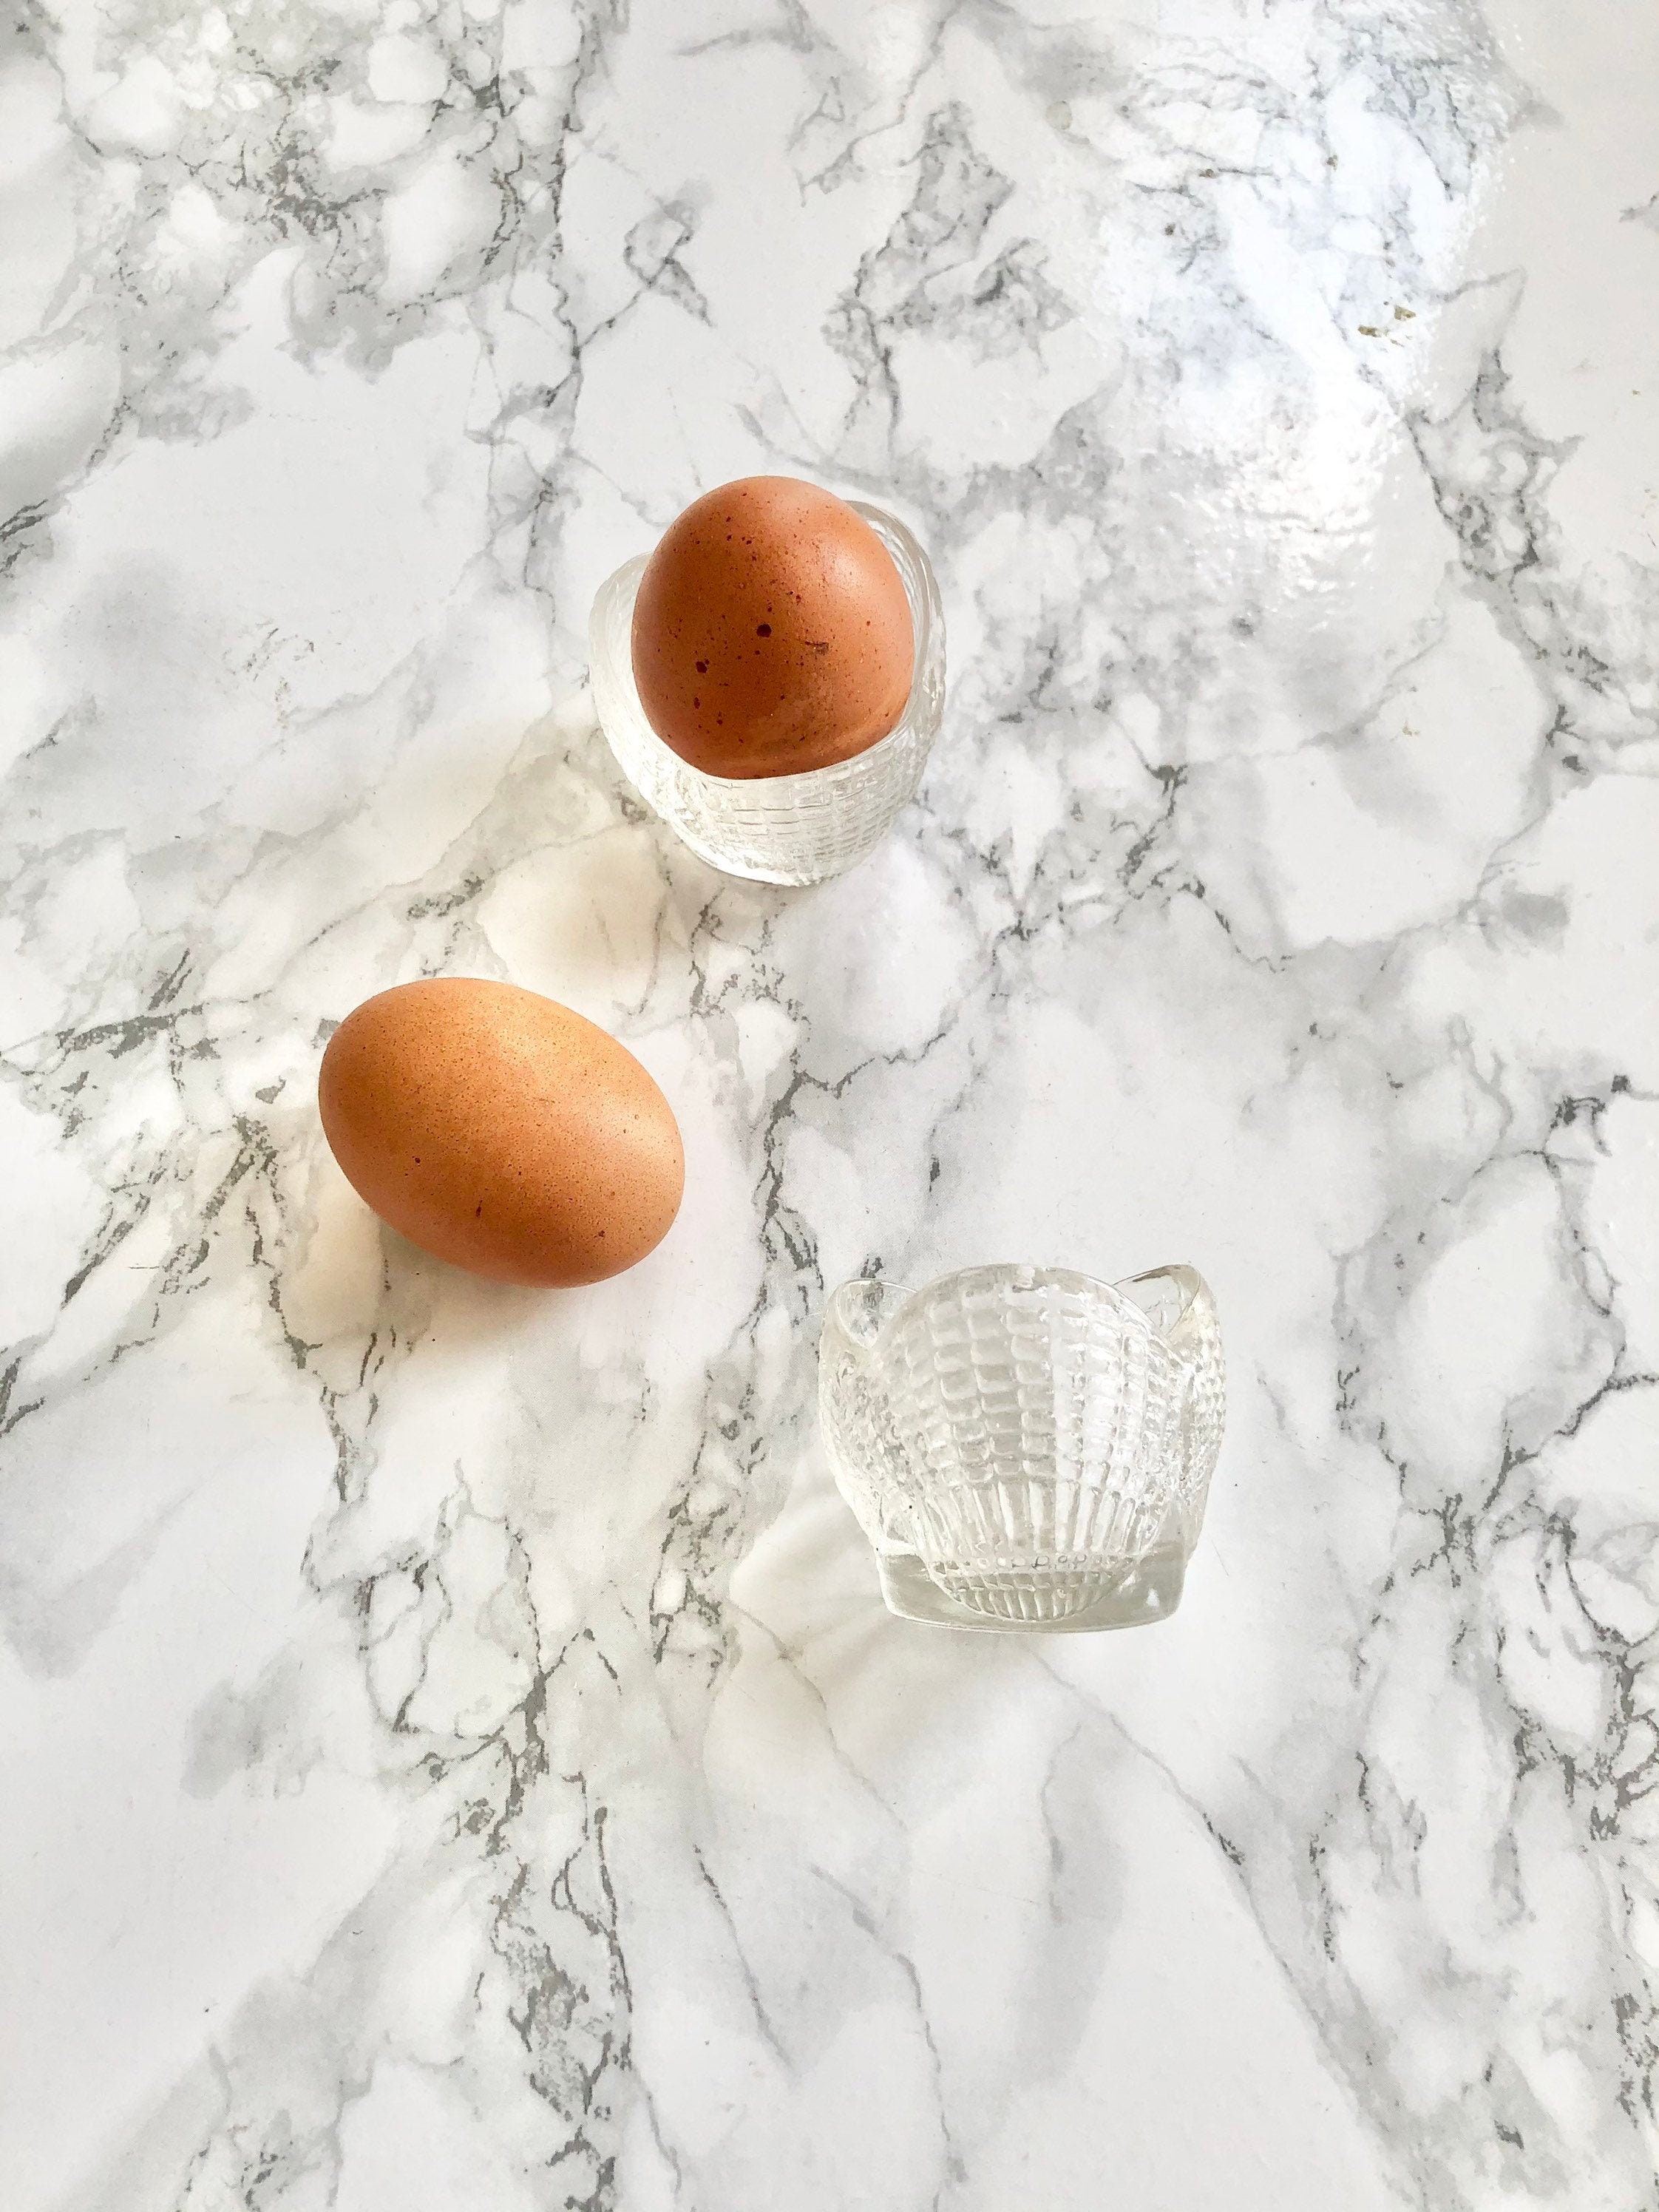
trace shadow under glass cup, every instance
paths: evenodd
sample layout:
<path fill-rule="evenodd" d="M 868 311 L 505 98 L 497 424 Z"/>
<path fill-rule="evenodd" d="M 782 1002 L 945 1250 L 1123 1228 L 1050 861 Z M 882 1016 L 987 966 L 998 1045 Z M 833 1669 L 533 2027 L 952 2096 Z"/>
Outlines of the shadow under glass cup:
<path fill-rule="evenodd" d="M 682 759 L 658 737 L 643 713 L 633 673 L 631 641 L 634 605 L 647 556 L 635 557 L 609 578 L 595 598 L 590 624 L 591 672 L 598 718 L 620 767 L 643 799 L 701 857 L 725 872 L 752 880 L 798 887 L 825 880 L 854 866 L 878 843 L 916 789 L 942 720 L 945 680 L 945 627 L 938 586 L 926 553 L 905 525 L 883 509 L 854 500 L 848 502 L 879 536 L 897 568 L 910 609 L 915 643 L 912 684 L 904 714 L 889 734 L 849 760 L 801 775 L 733 780 L 705 775 Z"/>
<path fill-rule="evenodd" d="M 830 1299 L 820 1353 L 820 1417 L 836 1481 L 875 1549 L 885 1603 L 899 1617 L 981 1631 L 1070 1632 L 1137 1626 L 1166 1618 L 1178 1605 L 1219 1447 L 1224 1410 L 1224 1372 L 1213 1300 L 1196 1271 L 1176 1266 L 1110 1285 L 1071 1271 L 1008 1265 L 964 1269 L 914 1291 L 869 1278 L 845 1285 Z"/>

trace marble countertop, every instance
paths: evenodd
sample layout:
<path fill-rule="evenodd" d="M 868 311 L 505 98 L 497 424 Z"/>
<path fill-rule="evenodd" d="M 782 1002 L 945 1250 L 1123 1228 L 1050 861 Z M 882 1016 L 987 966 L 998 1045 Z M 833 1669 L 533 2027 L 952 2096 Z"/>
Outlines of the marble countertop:
<path fill-rule="evenodd" d="M 1655 855 L 1659 848 L 1659 14 L 1641 0 L 1158 0 L 66 1 L 19 15 L 0 75 L 5 1161 L 0 1571 L 0 2202 L 15 2212 L 1652 2212 L 1659 1986 L 1659 1186 Z M 964 1638 L 891 1620 L 816 1433 L 815 1338 L 827 1288 L 875 1261 L 902 1280 L 994 1257 L 1120 1273 L 1187 1259 L 1214 1285 L 1231 1353 L 1231 1427 L 1182 1614 L 1129 1636 Z M 951 702 L 918 805 L 856 873 L 804 894 L 720 878 L 635 801 L 592 726 L 583 640 L 593 588 L 702 488 L 764 469 L 890 503 L 932 549 L 951 623 Z M 430 971 L 505 975 L 572 1004 L 623 1036 L 676 1103 L 690 1160 L 681 1221 L 635 1273 L 585 1293 L 495 1289 L 381 1237 L 320 1143 L 313 1081 L 328 1025 L 374 989 Z"/>

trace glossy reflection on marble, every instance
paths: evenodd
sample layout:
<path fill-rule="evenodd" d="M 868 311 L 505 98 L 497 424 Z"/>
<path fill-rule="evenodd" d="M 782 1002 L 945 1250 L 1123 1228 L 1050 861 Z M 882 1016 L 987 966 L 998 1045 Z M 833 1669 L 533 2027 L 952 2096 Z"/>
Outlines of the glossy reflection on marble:
<path fill-rule="evenodd" d="M 409 0 L 277 9 L 76 0 L 21 17 L 0 76 L 4 969 L 4 1462 L 0 1463 L 0 2172 L 8 2212 L 1636 2212 L 1654 2203 L 1656 1543 L 1655 941 L 1659 16 L 1615 0 L 1035 5 Z M 1179 1615 L 1152 1635 L 955 1638 L 892 1620 L 815 1436 L 814 1352 L 826 1284 L 1021 1256 L 1122 1272 L 1179 1252 L 1203 1268 L 1228 1325 L 1230 1432 Z M 724 880 L 641 811 L 593 726 L 583 662 L 592 592 L 702 489 L 759 470 L 802 473 L 901 513 L 934 557 L 952 641 L 948 718 L 915 807 L 855 873 L 805 893 Z M 313 1094 L 326 1024 L 391 981 L 437 970 L 509 976 L 615 1030 L 676 1103 L 689 1154 L 681 1223 L 633 1274 L 544 1297 L 477 1284 L 380 1235 L 325 1154 Z"/>

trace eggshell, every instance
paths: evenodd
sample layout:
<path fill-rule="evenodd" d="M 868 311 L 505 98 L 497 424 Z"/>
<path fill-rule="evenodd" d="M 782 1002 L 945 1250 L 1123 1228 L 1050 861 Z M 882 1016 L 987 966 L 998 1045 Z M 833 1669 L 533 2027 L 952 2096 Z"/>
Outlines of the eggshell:
<path fill-rule="evenodd" d="M 586 1018 L 541 995 L 499 981 L 447 977 L 407 983 L 372 997 L 345 1018 L 329 1042 L 319 1073 L 319 1103 L 325 1137 L 348 1181 L 378 1215 L 424 1250 L 485 1277 L 528 1285 L 568 1285 L 595 1282 L 630 1267 L 658 1244 L 675 1218 L 684 1189 L 684 1153 L 673 1112 L 650 1074 L 622 1045 Z"/>
<path fill-rule="evenodd" d="M 885 736 L 902 716 L 913 682 L 914 637 L 910 610 L 896 564 L 876 533 L 848 504 L 819 488 L 789 477 L 757 477 L 734 482 L 694 501 L 667 530 L 641 575 L 632 623 L 632 659 L 636 686 L 647 719 L 667 746 L 704 774 L 744 779 L 806 772 L 854 757 Z"/>

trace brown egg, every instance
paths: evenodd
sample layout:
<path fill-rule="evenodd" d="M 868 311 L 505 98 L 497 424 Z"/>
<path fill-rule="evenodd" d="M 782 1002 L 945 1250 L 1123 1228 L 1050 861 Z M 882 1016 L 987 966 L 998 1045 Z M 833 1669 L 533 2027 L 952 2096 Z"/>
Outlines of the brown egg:
<path fill-rule="evenodd" d="M 384 1220 L 425 1250 L 487 1278 L 524 1285 L 570 1286 L 617 1274 L 651 1251 L 674 1221 L 684 1188 L 684 1152 L 673 1112 L 650 1074 L 617 1041 L 578 1014 L 536 993 L 497 981 L 447 977 L 407 983 L 370 998 L 343 1021 L 329 1042 L 319 1074 L 319 1100 L 325 1135 L 354 1189 Z"/>
<path fill-rule="evenodd" d="M 848 504 L 814 485 L 787 477 L 758 477 L 734 482 L 694 501 L 666 531 L 641 576 L 633 617 L 631 659 L 646 718 L 667 746 L 702 773 L 751 779 L 804 772 L 852 757 L 889 733 L 902 715 L 911 689 L 915 647 L 910 611 L 897 568 L 876 532 Z"/>

